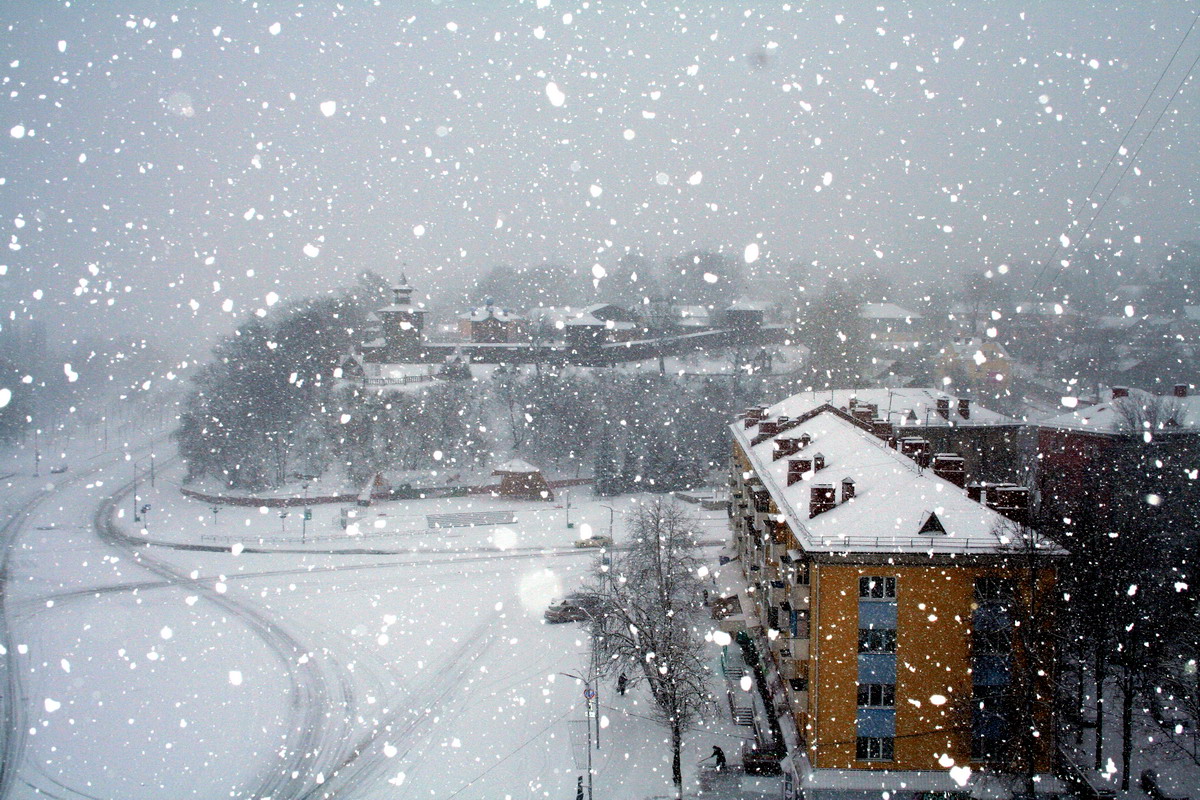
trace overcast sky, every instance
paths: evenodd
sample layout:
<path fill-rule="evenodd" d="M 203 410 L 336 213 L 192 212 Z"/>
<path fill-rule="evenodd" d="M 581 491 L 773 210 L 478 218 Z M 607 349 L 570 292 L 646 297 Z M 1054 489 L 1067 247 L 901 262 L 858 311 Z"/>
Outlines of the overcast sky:
<path fill-rule="evenodd" d="M 760 4 L 536 2 L 357 3 L 202 3 L 184 10 L 152 3 L 4 3 L 0 119 L 0 220 L 10 237 L 0 281 L 4 318 L 47 320 L 55 336 L 142 330 L 169 344 L 209 340 L 277 295 L 284 301 L 349 283 L 364 266 L 394 276 L 405 261 L 414 284 L 430 292 L 494 265 L 550 260 L 611 267 L 627 247 L 660 259 L 698 246 L 742 253 L 756 242 L 764 259 L 816 258 L 848 268 L 874 263 L 901 281 L 1013 258 L 1048 257 L 1200 8 L 1196 2 L 805 2 Z M 1154 261 L 1170 241 L 1200 237 L 1194 191 L 1200 169 L 1196 87 L 1187 83 L 1094 230 L 1131 255 Z M 1192 33 L 1130 140 L 1132 152 L 1200 51 L 1200 29 Z"/>

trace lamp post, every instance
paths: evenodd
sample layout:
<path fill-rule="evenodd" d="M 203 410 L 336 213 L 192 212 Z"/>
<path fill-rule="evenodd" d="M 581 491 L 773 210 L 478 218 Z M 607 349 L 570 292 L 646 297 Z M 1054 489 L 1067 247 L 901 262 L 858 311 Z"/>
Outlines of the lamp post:
<path fill-rule="evenodd" d="M 585 718 L 585 728 L 587 732 L 587 775 L 588 800 L 593 800 L 592 757 L 591 722 Z M 584 682 L 585 714 L 590 715 L 595 694 L 590 681 L 578 675 L 571 673 L 559 673 L 562 675 Z"/>
<path fill-rule="evenodd" d="M 151 459 L 151 479 L 153 488 L 153 454 L 151 454 L 132 461 L 133 474 L 133 492 L 132 496 L 133 516 L 134 522 L 142 521 L 139 512 L 137 487 L 138 485 L 138 466 L 147 459 Z"/>
<path fill-rule="evenodd" d="M 306 544 L 306 530 L 307 522 L 311 515 L 311 513 L 308 502 L 308 492 L 311 482 L 320 477 L 320 475 L 312 473 L 311 468 L 310 471 L 305 473 L 293 473 L 293 477 L 301 480 L 304 494 L 304 502 L 302 518 L 302 544 Z"/>
<path fill-rule="evenodd" d="M 608 535 L 611 541 L 613 537 L 614 517 L 614 510 L 611 506 L 604 504 L 598 504 L 603 508 L 607 509 L 609 513 Z"/>
<path fill-rule="evenodd" d="M 35 428 L 34 433 L 35 442 L 34 455 L 35 468 L 34 477 L 40 477 L 40 445 L 39 441 L 40 429 Z"/>
<path fill-rule="evenodd" d="M 309 516 L 308 499 L 308 492 L 309 484 L 307 480 L 302 483 L 304 494 L 304 504 L 302 518 L 302 545 L 306 543 L 306 527 Z"/>

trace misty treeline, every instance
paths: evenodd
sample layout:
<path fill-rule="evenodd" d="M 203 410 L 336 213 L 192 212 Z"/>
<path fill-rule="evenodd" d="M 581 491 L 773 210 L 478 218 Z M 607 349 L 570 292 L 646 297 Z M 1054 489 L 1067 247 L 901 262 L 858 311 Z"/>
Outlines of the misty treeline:
<path fill-rule="evenodd" d="M 0 326 L 0 387 L 8 390 L 8 402 L 0 405 L 0 444 L 26 439 L 37 429 L 44 435 L 62 426 L 71 413 L 77 415 L 76 422 L 101 431 L 106 421 L 113 424 L 124 421 L 133 404 L 127 401 L 149 391 L 165 371 L 162 352 L 144 338 L 132 337 L 118 340 L 97 336 L 75 339 L 65 345 L 54 341 L 43 323 L 6 320 Z"/>
<path fill-rule="evenodd" d="M 616 368 L 474 367 L 475 376 L 416 384 L 397 391 L 379 391 L 336 379 L 337 366 L 354 343 L 365 319 L 362 298 L 356 292 L 299 302 L 271 316 L 246 323 L 215 347 L 215 359 L 196 374 L 176 434 L 191 482 L 204 478 L 234 490 L 258 490 L 330 472 L 356 486 L 379 471 L 437 470 L 449 478 L 467 481 L 488 473 L 496 461 L 513 453 L 560 473 L 595 476 L 597 492 L 664 491 L 696 485 L 724 458 L 725 425 L 735 411 L 762 396 L 762 382 L 748 375 L 697 380 Z"/>

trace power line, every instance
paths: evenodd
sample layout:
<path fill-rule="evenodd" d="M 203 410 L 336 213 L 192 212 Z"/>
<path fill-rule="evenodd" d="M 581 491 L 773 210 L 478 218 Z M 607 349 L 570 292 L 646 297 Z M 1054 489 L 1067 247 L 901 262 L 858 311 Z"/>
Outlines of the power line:
<path fill-rule="evenodd" d="M 1122 152 L 1127 140 L 1170 70 L 1183 46 L 1200 20 L 1199 11 L 1176 47 L 1170 59 L 1147 95 L 1145 100 L 1123 135 L 1096 181 L 1085 197 L 1085 205 L 1087 205 Z M 1102 202 L 1096 209 L 1083 233 L 1077 241 L 1084 240 L 1107 205 L 1109 200 L 1140 153 L 1146 142 L 1157 126 L 1197 64 L 1194 60 L 1191 66 L 1180 82 L 1133 155 L 1127 162 L 1123 170 Z M 1045 262 L 1041 271 L 1031 287 L 1031 291 L 1036 294 L 1038 286 L 1063 246 L 1060 239 Z M 1068 228 L 1068 233 L 1075 225 L 1077 220 L 1073 220 Z M 1055 279 L 1063 268 L 1061 264 L 1055 274 Z"/>

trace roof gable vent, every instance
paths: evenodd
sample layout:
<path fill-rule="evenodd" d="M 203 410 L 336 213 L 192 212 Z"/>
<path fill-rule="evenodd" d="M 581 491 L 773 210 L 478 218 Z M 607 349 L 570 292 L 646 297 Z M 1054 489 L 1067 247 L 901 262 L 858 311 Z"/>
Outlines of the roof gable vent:
<path fill-rule="evenodd" d="M 940 520 L 935 512 L 930 512 L 928 516 L 918 531 L 918 534 L 933 535 L 945 535 L 947 532 Z"/>

